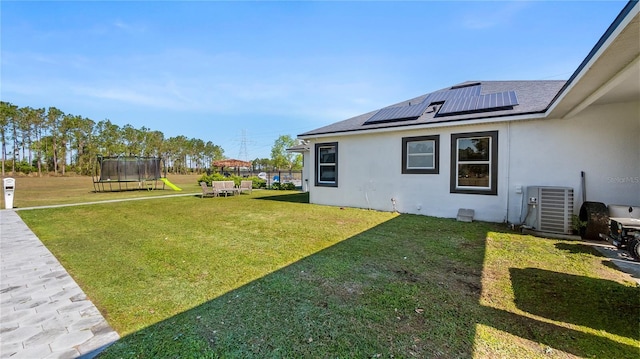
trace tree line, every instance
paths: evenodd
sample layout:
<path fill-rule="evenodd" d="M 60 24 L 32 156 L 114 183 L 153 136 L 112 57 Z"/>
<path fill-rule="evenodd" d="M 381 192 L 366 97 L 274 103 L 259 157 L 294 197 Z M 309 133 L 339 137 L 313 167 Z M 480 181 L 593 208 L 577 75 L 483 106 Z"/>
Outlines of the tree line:
<path fill-rule="evenodd" d="M 1 167 L 3 177 L 6 171 L 28 173 L 37 172 L 41 177 L 44 173 L 65 175 L 68 171 L 83 175 L 93 175 L 97 157 L 124 156 L 159 157 L 163 159 L 170 173 L 183 174 L 193 172 L 200 173 L 211 168 L 213 161 L 224 159 L 224 150 L 210 141 L 180 136 L 166 138 L 162 131 L 155 131 L 144 126 L 138 129 L 130 125 L 119 126 L 107 119 L 97 122 L 82 116 L 67 114 L 55 107 L 43 108 L 20 107 L 8 102 L 0 101 L 0 138 L 2 149 Z M 294 145 L 295 141 L 286 134 L 277 139 L 271 152 L 272 159 L 256 159 L 252 162 L 255 170 L 271 170 L 280 168 L 293 169 L 302 168 L 301 156 L 285 152 L 286 148 Z"/>

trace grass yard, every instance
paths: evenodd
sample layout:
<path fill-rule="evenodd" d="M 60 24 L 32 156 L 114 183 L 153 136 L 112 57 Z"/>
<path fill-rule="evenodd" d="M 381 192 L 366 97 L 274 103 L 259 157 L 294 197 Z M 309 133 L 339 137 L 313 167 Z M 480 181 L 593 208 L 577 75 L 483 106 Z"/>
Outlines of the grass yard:
<path fill-rule="evenodd" d="M 16 177 L 16 187 L 14 197 L 14 208 L 23 208 L 37 206 L 78 203 L 144 197 L 159 196 L 184 193 L 200 193 L 201 189 L 197 182 L 199 175 L 168 175 L 167 178 L 183 190 L 178 192 L 173 190 L 166 186 L 164 190 L 149 191 L 145 190 L 134 190 L 118 192 L 95 192 L 92 179 L 86 176 L 52 177 L 30 177 L 22 176 Z M 0 200 L 0 208 L 5 209 L 4 194 Z"/>
<path fill-rule="evenodd" d="M 293 192 L 255 191 L 250 195 L 222 198 L 179 197 L 84 206 L 19 211 L 20 216 L 65 266 L 122 337 L 99 358 L 284 358 L 408 358 L 412 357 L 457 358 L 637 358 L 640 351 L 640 290 L 629 276 L 613 268 L 594 249 L 580 242 L 544 239 L 511 232 L 502 225 L 478 222 L 462 223 L 445 219 L 306 204 L 306 195 Z"/>

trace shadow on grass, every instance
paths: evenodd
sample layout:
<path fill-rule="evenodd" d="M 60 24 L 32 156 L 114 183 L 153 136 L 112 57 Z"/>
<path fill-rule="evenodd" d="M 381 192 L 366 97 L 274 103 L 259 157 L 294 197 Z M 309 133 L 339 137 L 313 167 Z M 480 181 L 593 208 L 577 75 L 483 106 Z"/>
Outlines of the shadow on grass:
<path fill-rule="evenodd" d="M 599 251 L 592 246 L 586 244 L 580 243 L 574 243 L 560 242 L 555 244 L 555 247 L 560 250 L 566 251 L 573 254 L 579 254 L 583 253 L 601 257 L 603 256 Z"/>
<path fill-rule="evenodd" d="M 257 197 L 254 199 L 263 200 L 267 200 L 283 202 L 298 203 L 309 203 L 309 192 L 300 192 L 302 193 L 297 193 L 282 195 L 274 194 L 276 195 L 270 196 Z"/>
<path fill-rule="evenodd" d="M 625 286 L 612 281 L 568 274 L 534 268 L 527 268 L 523 269 L 511 268 L 510 275 L 515 296 L 515 303 L 518 308 L 526 312 L 556 321 L 575 324 L 638 340 L 640 336 L 637 325 L 640 320 L 640 308 L 638 304 L 640 292 L 638 288 Z"/>
<path fill-rule="evenodd" d="M 552 350 L 561 350 L 579 357 L 594 358 L 637 358 L 638 352 L 637 347 L 610 340 L 606 337 L 598 336 L 551 323 L 520 315 L 504 310 L 483 306 L 481 310 L 482 314 L 478 323 L 486 325 L 524 339 L 530 340 L 552 349 L 546 356 L 540 353 L 538 357 L 553 357 Z M 513 356 L 502 356 L 506 358 Z"/>
<path fill-rule="evenodd" d="M 555 244 L 555 247 L 573 254 L 580 254 L 584 253 L 600 257 L 606 257 L 607 259 L 602 261 L 602 265 L 616 270 L 622 272 L 630 274 L 633 278 L 640 278 L 640 262 L 636 261 L 627 251 L 616 248 L 612 246 L 603 246 L 603 242 L 594 242 L 593 245 L 578 243 L 574 244 L 566 243 L 559 243 Z"/>
<path fill-rule="evenodd" d="M 298 357 L 448 357 L 473 358 L 477 325 L 481 324 L 582 357 L 636 357 L 637 348 L 601 337 L 480 304 L 481 282 L 488 232 L 503 231 L 498 225 L 476 222 L 459 226 L 454 220 L 436 219 L 421 216 L 401 215 L 395 218 L 191 309 L 125 337 L 103 352 L 100 358 L 217 357 L 265 358 Z M 543 317 L 615 332 L 633 338 L 637 338 L 637 308 L 609 307 L 593 303 L 611 294 L 611 303 L 628 303 L 635 293 L 613 282 L 533 269 L 510 269 L 518 308 Z M 618 330 L 609 320 L 622 321 L 630 330 Z M 584 298 L 562 297 L 561 290 L 570 290 Z M 304 193 L 284 196 L 300 202 Z M 560 311 L 559 303 L 570 312 Z M 594 317 L 584 319 L 581 312 Z"/>

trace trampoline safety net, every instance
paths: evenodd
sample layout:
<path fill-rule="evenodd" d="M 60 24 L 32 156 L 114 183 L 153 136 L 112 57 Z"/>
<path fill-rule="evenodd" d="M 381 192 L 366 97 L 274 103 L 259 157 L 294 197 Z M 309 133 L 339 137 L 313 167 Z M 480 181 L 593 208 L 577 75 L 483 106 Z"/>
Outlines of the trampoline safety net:
<path fill-rule="evenodd" d="M 154 180 L 161 177 L 161 158 L 156 158 L 117 157 L 119 158 L 103 158 L 99 159 L 100 165 L 100 181 L 119 181 L 126 182 L 137 181 Z"/>
<path fill-rule="evenodd" d="M 115 157 L 104 157 L 98 156 L 98 165 L 96 169 L 100 171 L 94 179 L 94 186 L 97 191 L 102 191 L 125 190 L 129 189 L 125 184 L 129 182 L 137 182 L 138 186 L 131 189 L 143 188 L 143 182 L 156 181 L 162 178 L 163 172 L 162 162 L 161 158 L 155 157 L 127 157 L 123 156 Z M 157 184 L 153 184 L 150 188 L 147 183 L 144 188 L 151 189 L 156 189 Z M 125 187 L 118 185 L 114 190 L 113 183 L 122 183 Z M 103 186 L 109 184 L 107 189 Z"/>

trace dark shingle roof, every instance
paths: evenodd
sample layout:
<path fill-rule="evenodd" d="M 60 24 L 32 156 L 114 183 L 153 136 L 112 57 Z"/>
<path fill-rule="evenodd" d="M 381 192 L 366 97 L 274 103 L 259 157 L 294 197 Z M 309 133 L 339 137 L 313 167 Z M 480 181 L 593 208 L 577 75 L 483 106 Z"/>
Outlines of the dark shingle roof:
<path fill-rule="evenodd" d="M 549 106 L 556 95 L 567 81 L 472 81 L 436 91 L 415 98 L 364 114 L 301 134 L 299 136 L 307 136 L 369 130 L 373 129 L 414 126 L 429 124 L 448 124 L 452 122 L 520 115 L 543 113 Z M 440 115 L 429 109 L 418 117 L 389 121 L 365 123 L 372 118 L 377 119 L 382 113 L 394 114 L 398 113 L 411 112 L 406 110 L 415 105 L 423 103 L 429 102 L 434 98 L 439 98 L 441 94 L 445 94 L 449 91 L 455 92 L 458 88 L 478 83 L 481 87 L 481 95 L 514 91 L 517 96 L 517 105 L 506 108 L 495 108 L 488 111 L 446 115 Z"/>

